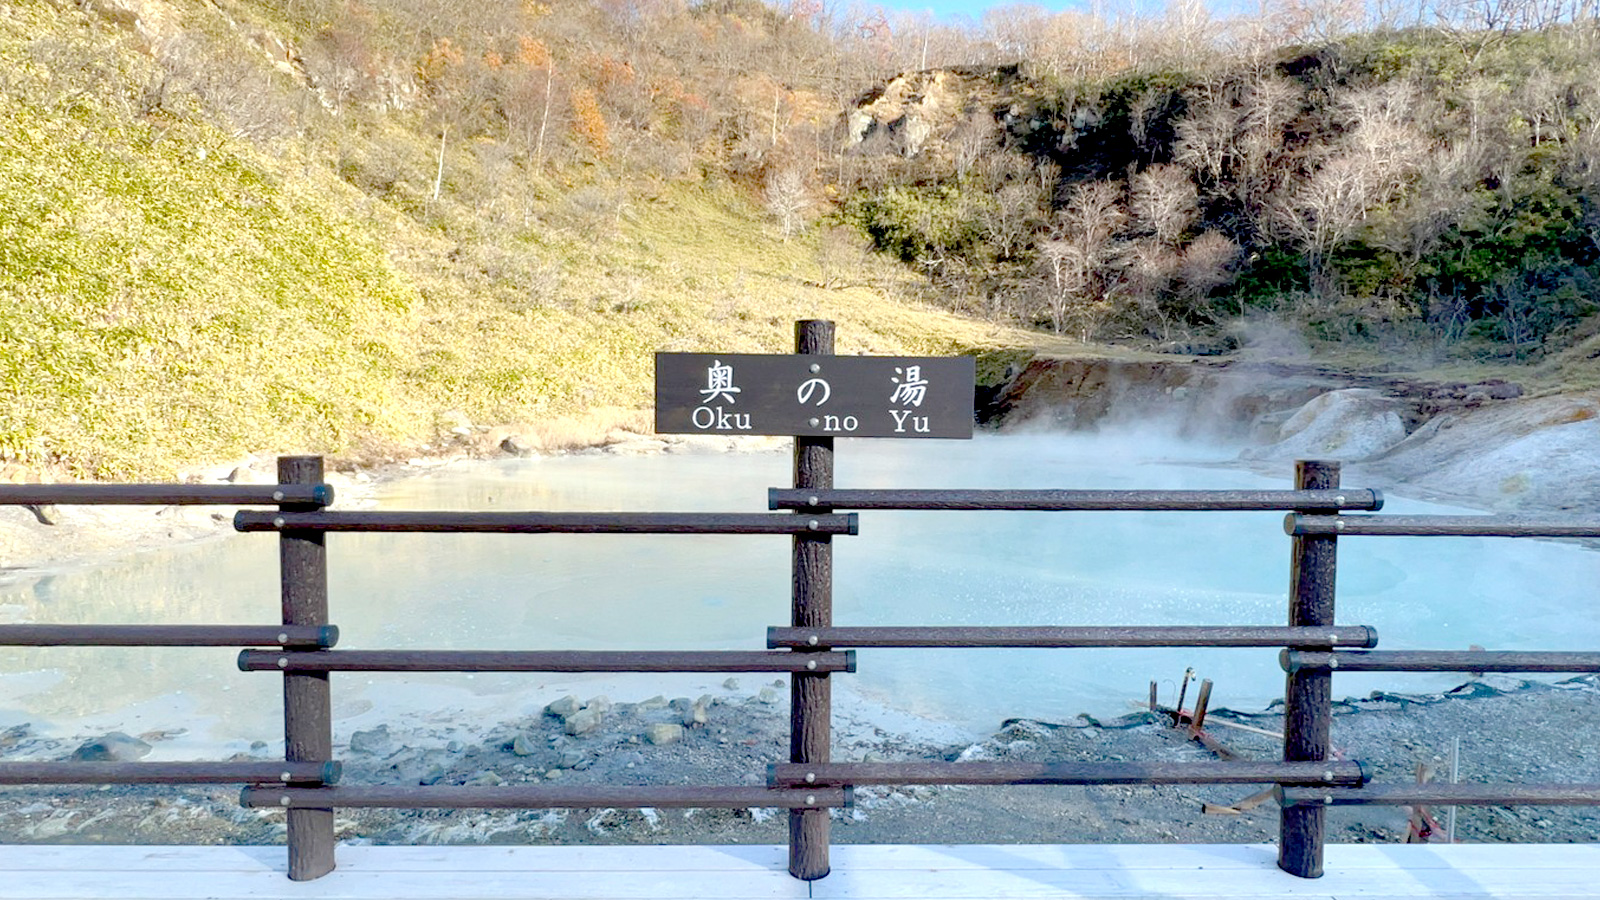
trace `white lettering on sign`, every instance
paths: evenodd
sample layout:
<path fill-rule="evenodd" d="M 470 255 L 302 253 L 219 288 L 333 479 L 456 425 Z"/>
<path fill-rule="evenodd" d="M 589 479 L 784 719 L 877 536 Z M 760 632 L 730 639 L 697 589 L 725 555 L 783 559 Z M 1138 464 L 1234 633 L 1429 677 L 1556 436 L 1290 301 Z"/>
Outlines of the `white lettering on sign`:
<path fill-rule="evenodd" d="M 822 418 L 822 429 L 827 432 L 855 432 L 859 427 L 859 421 L 856 416 L 848 415 L 841 417 L 834 415 L 829 415 Z"/>
<path fill-rule="evenodd" d="M 733 367 L 720 364 L 720 360 L 714 360 L 713 365 L 707 368 L 707 378 L 708 386 L 699 392 L 708 400 L 714 400 L 720 397 L 733 404 L 737 400 L 734 396 L 742 391 L 733 384 Z"/>
<path fill-rule="evenodd" d="M 817 407 L 826 403 L 831 398 L 831 387 L 826 380 L 819 378 L 811 378 L 801 384 L 798 388 L 796 394 L 798 402 L 803 405 L 811 403 L 814 396 L 820 391 L 822 396 L 814 401 Z"/>
<path fill-rule="evenodd" d="M 702 406 L 695 409 L 691 415 L 691 420 L 695 427 L 704 430 L 730 431 L 751 430 L 751 413 L 728 413 L 725 409 Z"/>
<path fill-rule="evenodd" d="M 911 410 L 891 410 L 890 413 L 895 422 L 895 433 L 906 433 L 906 426 L 908 418 L 913 429 L 916 433 L 930 433 L 930 420 L 928 416 L 911 416 Z"/>
<path fill-rule="evenodd" d="M 889 400 L 890 404 L 900 404 L 920 407 L 926 397 L 929 382 L 922 378 L 920 365 L 895 368 L 896 376 L 890 379 L 896 386 Z"/>

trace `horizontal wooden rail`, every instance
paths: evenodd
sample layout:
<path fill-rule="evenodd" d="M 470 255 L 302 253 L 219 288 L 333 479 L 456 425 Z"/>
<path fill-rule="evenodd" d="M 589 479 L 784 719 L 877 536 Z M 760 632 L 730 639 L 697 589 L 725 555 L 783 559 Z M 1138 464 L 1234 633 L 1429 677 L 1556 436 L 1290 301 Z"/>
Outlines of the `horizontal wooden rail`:
<path fill-rule="evenodd" d="M 452 786 L 356 786 L 316 789 L 244 788 L 240 800 L 242 806 L 315 809 L 348 808 L 477 808 L 526 809 L 553 808 L 767 808 L 818 809 L 848 807 L 854 802 L 850 788 L 786 790 L 744 786 L 577 786 L 513 785 L 488 787 Z"/>
<path fill-rule="evenodd" d="M 1600 537 L 1600 517 L 1572 517 L 1559 520 L 1501 516 L 1335 516 L 1290 514 L 1285 518 L 1284 531 L 1291 536 L 1455 536 L 1567 538 Z"/>
<path fill-rule="evenodd" d="M 1345 760 L 1314 762 L 1069 762 L 1047 763 L 965 762 L 844 763 L 808 764 L 782 763 L 769 766 L 768 784 L 772 787 L 795 787 L 857 785 L 1005 785 L 1226 784 L 1361 785 L 1370 778 L 1361 763 Z"/>
<path fill-rule="evenodd" d="M 773 488 L 769 490 L 769 509 L 843 508 L 860 510 L 1017 511 L 1277 511 L 1314 509 L 1378 511 L 1383 506 L 1382 492 L 1369 489 L 1327 490 L 950 490 L 928 489 L 845 489 L 817 490 Z"/>
<path fill-rule="evenodd" d="M 771 627 L 767 633 L 767 647 L 799 649 L 840 647 L 881 648 L 1079 648 L 1102 647 L 1376 647 L 1378 639 L 1376 630 L 1368 626 L 1325 626 L 1303 627 L 1273 626 L 848 626 L 827 628 Z"/>
<path fill-rule="evenodd" d="M 327 506 L 334 502 L 334 488 L 326 484 L 231 485 L 141 484 L 0 484 L 0 505 L 216 505 L 233 506 L 272 505 L 285 503 Z"/>
<path fill-rule="evenodd" d="M 1514 805 L 1600 805 L 1600 784 L 1486 784 L 1468 783 L 1450 784 L 1430 783 L 1420 784 L 1402 783 L 1386 784 L 1372 783 L 1363 787 L 1324 789 L 1304 787 L 1283 787 L 1276 791 L 1280 804 L 1287 806 L 1364 805 L 1430 805 L 1434 806 L 1475 805 L 1507 806 Z"/>
<path fill-rule="evenodd" d="M 335 626 L 269 625 L 265 626 L 195 625 L 88 625 L 21 624 L 17 625 L 0 625 L 0 646 L 156 646 L 211 647 L 270 646 L 327 648 L 337 644 L 339 629 Z"/>
<path fill-rule="evenodd" d="M 238 657 L 238 667 L 243 671 L 333 672 L 338 671 L 386 672 L 693 672 L 742 673 L 759 672 L 818 673 L 855 672 L 856 662 L 852 651 L 807 653 L 756 651 L 474 651 L 402 650 L 290 652 L 245 649 Z"/>
<path fill-rule="evenodd" d="M 334 784 L 340 780 L 341 764 L 337 762 L 101 762 L 54 761 L 50 762 L 0 762 L 0 785 L 59 784 L 261 784 L 277 783 L 300 784 Z"/>
<path fill-rule="evenodd" d="M 1280 664 L 1287 673 L 1308 670 L 1326 670 L 1364 672 L 1438 672 L 1569 673 L 1600 672 L 1600 652 L 1532 651 L 1441 651 L 1415 650 L 1385 651 L 1305 651 L 1287 650 L 1280 654 Z"/>
<path fill-rule="evenodd" d="M 234 528 L 243 532 L 284 531 L 449 533 L 522 533 L 659 534 L 701 535 L 708 534 L 826 534 L 857 534 L 859 521 L 855 514 L 820 514 L 808 516 L 764 513 L 577 513 L 416 511 L 300 512 L 241 511 L 234 516 Z"/>

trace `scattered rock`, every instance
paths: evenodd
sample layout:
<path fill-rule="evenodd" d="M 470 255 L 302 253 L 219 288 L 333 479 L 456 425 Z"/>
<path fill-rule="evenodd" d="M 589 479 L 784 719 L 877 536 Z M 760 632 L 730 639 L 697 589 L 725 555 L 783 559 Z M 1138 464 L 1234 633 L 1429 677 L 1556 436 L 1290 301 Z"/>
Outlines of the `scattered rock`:
<path fill-rule="evenodd" d="M 150 744 L 121 732 L 113 732 L 87 742 L 77 748 L 72 754 L 72 759 L 76 761 L 96 761 L 127 762 L 141 759 L 153 750 Z"/>
<path fill-rule="evenodd" d="M 740 686 L 739 682 L 736 678 L 730 677 L 722 683 L 722 687 L 727 690 L 738 690 Z"/>
<path fill-rule="evenodd" d="M 0 732 L 0 751 L 8 750 L 16 746 L 31 735 L 31 723 L 22 723 L 7 728 Z"/>
<path fill-rule="evenodd" d="M 526 733 L 517 734 L 512 743 L 512 751 L 514 755 L 524 757 L 535 755 L 542 750 L 536 738 Z"/>
<path fill-rule="evenodd" d="M 582 709 L 565 718 L 564 723 L 565 733 L 575 736 L 590 733 L 600 726 L 604 714 L 600 709 L 591 707 Z"/>
<path fill-rule="evenodd" d="M 486 771 L 472 778 L 465 782 L 465 786 L 486 786 L 491 787 L 503 784 L 503 780 L 499 775 L 492 771 Z"/>
<path fill-rule="evenodd" d="M 242 465 L 234 468 L 225 476 L 223 480 L 230 483 L 243 485 L 267 483 L 268 479 L 264 473 L 260 472 L 248 465 Z"/>
<path fill-rule="evenodd" d="M 349 747 L 352 753 L 380 754 L 388 750 L 394 744 L 386 724 L 369 730 L 354 732 L 351 736 Z"/>
<path fill-rule="evenodd" d="M 510 434 L 499 443 L 499 449 L 505 454 L 521 458 L 534 456 L 537 452 L 533 445 L 522 434 Z"/>
<path fill-rule="evenodd" d="M 715 700 L 707 694 L 690 705 L 688 709 L 682 711 L 684 725 L 688 727 L 698 727 L 705 726 L 709 721 L 709 708 Z"/>
<path fill-rule="evenodd" d="M 576 696 L 568 695 L 547 705 L 544 710 L 545 714 L 564 719 L 581 709 L 581 705 Z"/>
<path fill-rule="evenodd" d="M 758 701 L 764 704 L 775 704 L 778 702 L 779 694 L 773 687 L 763 687 L 757 696 Z"/>
<path fill-rule="evenodd" d="M 652 745 L 664 745 L 674 743 L 682 739 L 685 731 L 683 726 L 675 723 L 662 723 L 649 726 L 645 733 L 645 737 Z"/>

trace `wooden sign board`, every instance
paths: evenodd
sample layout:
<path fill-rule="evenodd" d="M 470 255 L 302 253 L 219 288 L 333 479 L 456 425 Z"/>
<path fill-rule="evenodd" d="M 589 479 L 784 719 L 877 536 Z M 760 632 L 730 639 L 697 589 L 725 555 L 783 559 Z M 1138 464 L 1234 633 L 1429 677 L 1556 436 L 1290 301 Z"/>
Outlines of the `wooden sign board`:
<path fill-rule="evenodd" d="M 969 357 L 912 358 L 848 356 L 657 353 L 656 358 L 656 429 L 657 433 L 779 435 L 818 437 L 947 438 L 971 439 L 973 429 L 976 361 Z"/>

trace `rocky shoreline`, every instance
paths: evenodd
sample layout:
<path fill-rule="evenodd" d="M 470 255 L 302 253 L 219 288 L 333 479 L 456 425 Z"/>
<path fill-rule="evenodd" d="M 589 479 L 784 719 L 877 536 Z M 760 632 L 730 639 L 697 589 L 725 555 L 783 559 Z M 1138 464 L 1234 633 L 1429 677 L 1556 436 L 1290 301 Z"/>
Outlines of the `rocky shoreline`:
<path fill-rule="evenodd" d="M 732 678 L 716 693 L 693 699 L 656 697 L 631 702 L 563 697 L 537 715 L 482 725 L 465 720 L 389 725 L 353 732 L 336 746 L 346 783 L 411 785 L 594 784 L 762 784 L 766 765 L 787 756 L 787 693 L 776 682 L 745 690 Z M 853 808 L 834 811 L 834 840 L 864 843 L 970 842 L 1262 842 L 1276 839 L 1277 807 L 1272 801 L 1229 811 L 1265 786 L 1064 787 L 1060 786 L 860 788 Z M 1365 761 L 1381 782 L 1411 782 L 1423 766 L 1445 781 L 1458 753 L 1460 781 L 1600 782 L 1600 755 L 1593 742 L 1600 683 L 1588 676 L 1552 684 L 1489 677 L 1440 695 L 1384 693 L 1335 705 L 1334 743 L 1343 757 Z M 240 808 L 236 788 L 19 787 L 0 790 L 0 843 L 282 843 L 285 823 L 281 811 Z M 345 841 L 418 844 L 574 843 L 782 843 L 787 819 L 779 810 L 342 810 L 336 832 Z M 1198 761 L 1218 758 L 1163 715 L 1142 711 L 1110 722 L 1009 720 L 983 741 L 953 743 L 887 731 L 868 718 L 836 717 L 836 760 Z M 1455 821 L 1459 841 L 1571 842 L 1600 840 L 1600 811 L 1585 807 L 1495 809 L 1462 806 Z M 83 742 L 46 738 L 18 725 L 0 734 L 0 759 L 140 758 L 162 735 Z M 1244 759 L 1271 760 L 1279 753 L 1277 710 L 1248 713 L 1219 709 L 1211 712 L 1207 734 Z M 1405 841 L 1408 809 L 1341 807 L 1330 811 L 1329 839 L 1346 842 Z M 241 759 L 270 758 L 264 744 Z"/>

